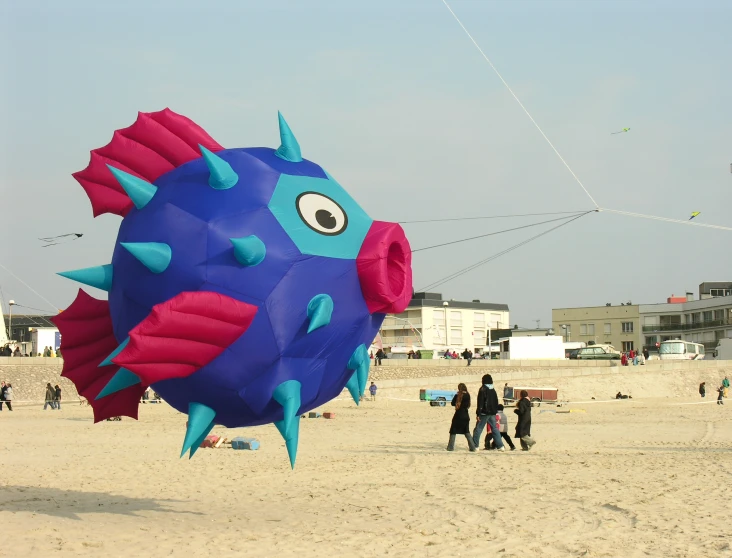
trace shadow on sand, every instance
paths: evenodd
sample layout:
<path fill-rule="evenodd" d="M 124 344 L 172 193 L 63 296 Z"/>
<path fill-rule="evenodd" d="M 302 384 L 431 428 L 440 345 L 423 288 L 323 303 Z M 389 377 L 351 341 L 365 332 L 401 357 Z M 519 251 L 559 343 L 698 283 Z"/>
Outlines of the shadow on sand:
<path fill-rule="evenodd" d="M 182 501 L 151 498 L 130 497 L 99 492 L 87 492 L 45 487 L 2 485 L 0 489 L 0 512 L 26 512 L 36 514 L 41 514 L 78 520 L 83 519 L 77 514 L 109 513 L 135 516 L 139 512 L 146 511 L 200 514 L 178 509 L 172 509 L 169 505 Z"/>

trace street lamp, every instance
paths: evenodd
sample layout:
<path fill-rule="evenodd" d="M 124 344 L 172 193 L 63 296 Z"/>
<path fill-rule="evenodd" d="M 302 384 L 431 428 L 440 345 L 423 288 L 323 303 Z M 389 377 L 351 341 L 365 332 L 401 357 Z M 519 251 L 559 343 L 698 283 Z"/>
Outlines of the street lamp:
<path fill-rule="evenodd" d="M 12 342 L 12 307 L 16 304 L 14 300 L 9 300 L 8 304 L 9 306 L 9 317 L 8 338 L 8 343 Z"/>
<path fill-rule="evenodd" d="M 565 330 L 565 342 L 569 342 L 570 334 L 570 326 L 567 324 L 563 324 L 559 326 L 564 330 Z"/>

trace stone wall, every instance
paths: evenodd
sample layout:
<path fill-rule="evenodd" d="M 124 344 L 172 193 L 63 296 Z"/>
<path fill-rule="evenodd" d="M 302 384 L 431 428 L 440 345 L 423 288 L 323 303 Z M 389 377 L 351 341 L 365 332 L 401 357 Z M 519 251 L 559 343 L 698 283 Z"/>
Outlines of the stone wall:
<path fill-rule="evenodd" d="M 10 382 L 13 386 L 14 400 L 15 404 L 21 405 L 27 402 L 42 403 L 45 399 L 46 384 L 50 382 L 54 387 L 57 383 L 62 388 L 62 401 L 69 401 L 78 400 L 78 394 L 73 382 L 60 376 L 64 360 L 57 358 L 30 357 L 26 358 L 0 357 L 0 381 Z"/>

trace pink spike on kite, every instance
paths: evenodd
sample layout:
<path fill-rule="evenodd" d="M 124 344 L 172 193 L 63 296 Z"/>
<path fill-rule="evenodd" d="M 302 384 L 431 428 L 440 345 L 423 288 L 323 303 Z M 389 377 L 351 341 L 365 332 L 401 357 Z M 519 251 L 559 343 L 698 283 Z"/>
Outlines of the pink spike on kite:
<path fill-rule="evenodd" d="M 104 213 L 113 213 L 124 217 L 134 205 L 106 166 L 108 164 L 149 182 L 185 163 L 201 156 L 198 145 L 202 145 L 214 153 L 224 149 L 199 126 L 189 119 L 166 108 L 162 111 L 147 113 L 139 113 L 136 122 L 129 127 L 115 131 L 111 142 L 103 147 L 92 150 L 89 166 L 73 175 L 89 196 L 95 217 Z"/>

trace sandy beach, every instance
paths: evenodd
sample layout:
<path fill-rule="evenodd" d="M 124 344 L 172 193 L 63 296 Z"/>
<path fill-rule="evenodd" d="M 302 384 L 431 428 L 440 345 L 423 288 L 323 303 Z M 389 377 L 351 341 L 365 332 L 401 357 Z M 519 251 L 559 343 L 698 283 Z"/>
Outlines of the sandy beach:
<path fill-rule="evenodd" d="M 0 556 L 19 557 L 58 555 L 122 557 L 135 556 L 465 556 L 715 556 L 732 555 L 729 527 L 729 486 L 732 481 L 732 402 L 719 407 L 714 400 L 685 397 L 577 403 L 559 408 L 545 404 L 533 410 L 533 435 L 539 443 L 530 451 L 468 453 L 465 441 L 459 439 L 454 453 L 445 452 L 452 410 L 417 401 L 417 390 L 381 390 L 378 400 L 357 406 L 346 399 L 336 400 L 321 410 L 335 411 L 336 419 L 302 419 L 298 461 L 294 471 L 290 470 L 284 444 L 273 426 L 231 430 L 216 427 L 215 434 L 254 436 L 261 441 L 261 450 L 200 449 L 193 459 L 179 459 L 186 417 L 165 405 L 142 405 L 140 419 L 92 424 L 90 408 L 66 403 L 61 411 L 41 411 L 39 406 L 21 406 L 0 416 L 0 522 L 3 534 Z M 516 417 L 509 413 L 511 432 Z"/>

